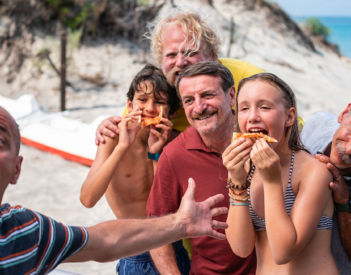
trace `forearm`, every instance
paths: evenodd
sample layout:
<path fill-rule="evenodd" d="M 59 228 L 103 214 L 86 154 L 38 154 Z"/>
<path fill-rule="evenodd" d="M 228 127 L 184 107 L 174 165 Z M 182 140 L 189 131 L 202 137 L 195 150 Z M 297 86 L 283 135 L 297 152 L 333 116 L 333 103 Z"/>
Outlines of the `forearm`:
<path fill-rule="evenodd" d="M 251 254 L 254 249 L 255 243 L 255 232 L 250 215 L 248 206 L 235 206 L 231 205 L 229 209 L 227 220 L 228 228 L 226 229 L 226 233 L 227 239 L 234 253 L 235 254 L 241 257 L 246 257 Z"/>
<path fill-rule="evenodd" d="M 344 249 L 347 254 L 349 258 L 350 261 L 351 259 L 351 233 L 350 235 L 351 227 L 351 213 L 347 212 L 339 212 L 337 213 L 338 217 L 338 221 L 340 234 L 341 239 Z"/>
<path fill-rule="evenodd" d="M 154 175 L 155 175 L 157 167 L 157 162 L 158 161 L 154 160 L 151 162 L 153 163 L 153 167 Z"/>
<path fill-rule="evenodd" d="M 88 228 L 89 236 L 89 240 L 85 248 L 75 255 L 68 259 L 68 261 L 84 261 L 93 260 L 102 262 L 109 261 L 141 253 L 145 251 L 170 243 L 185 237 L 185 227 L 183 222 L 179 220 L 177 213 L 163 217 L 150 219 L 133 219 L 110 221 Z"/>
<path fill-rule="evenodd" d="M 111 154 L 101 165 L 93 166 L 82 186 L 81 190 L 80 199 L 83 205 L 87 207 L 93 207 L 97 202 L 103 196 L 107 189 L 112 177 L 114 172 L 126 150 L 125 148 L 122 148 L 117 145 Z"/>
<path fill-rule="evenodd" d="M 173 275 L 180 274 L 180 272 L 177 265 L 175 253 L 174 249 L 172 244 L 167 244 L 167 245 L 154 249 L 150 251 L 151 256 L 156 267 L 160 274 L 166 274 Z"/>
<path fill-rule="evenodd" d="M 280 184 L 266 184 L 264 187 L 264 203 L 265 217 L 267 237 L 269 242 L 273 257 L 277 264 L 282 264 L 288 262 L 296 255 L 297 235 L 295 227 L 290 217 L 287 213 L 285 208 L 282 185 Z"/>

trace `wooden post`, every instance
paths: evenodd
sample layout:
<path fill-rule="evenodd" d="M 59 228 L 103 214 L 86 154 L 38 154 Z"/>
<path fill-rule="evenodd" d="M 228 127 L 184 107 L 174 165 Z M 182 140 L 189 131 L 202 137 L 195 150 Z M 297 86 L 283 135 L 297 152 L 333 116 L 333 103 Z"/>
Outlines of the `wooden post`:
<path fill-rule="evenodd" d="M 67 33 L 66 29 L 62 24 L 61 26 L 60 38 L 61 42 L 61 59 L 60 82 L 60 91 L 61 99 L 60 97 L 61 107 L 61 111 L 64 111 L 66 108 L 66 102 L 65 98 L 66 94 L 66 51 L 67 37 Z"/>
<path fill-rule="evenodd" d="M 213 6 L 213 0 L 201 0 L 202 3 L 210 5 L 212 8 Z"/>
<path fill-rule="evenodd" d="M 234 37 L 235 25 L 233 19 L 233 17 L 231 17 L 230 23 L 229 40 L 227 52 L 227 57 L 230 57 L 231 51 L 231 47 L 234 42 Z"/>

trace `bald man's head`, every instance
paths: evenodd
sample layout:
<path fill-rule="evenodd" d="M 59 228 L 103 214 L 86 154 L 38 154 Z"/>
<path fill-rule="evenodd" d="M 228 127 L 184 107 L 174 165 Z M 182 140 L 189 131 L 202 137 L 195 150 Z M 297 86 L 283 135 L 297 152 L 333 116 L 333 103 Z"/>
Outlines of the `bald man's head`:
<path fill-rule="evenodd" d="M 21 142 L 20 133 L 18 126 L 15 120 L 7 110 L 0 106 L 0 131 L 6 132 L 10 137 L 11 138 L 11 142 L 13 142 L 15 148 L 15 152 L 17 156 L 19 155 L 20 145 Z"/>

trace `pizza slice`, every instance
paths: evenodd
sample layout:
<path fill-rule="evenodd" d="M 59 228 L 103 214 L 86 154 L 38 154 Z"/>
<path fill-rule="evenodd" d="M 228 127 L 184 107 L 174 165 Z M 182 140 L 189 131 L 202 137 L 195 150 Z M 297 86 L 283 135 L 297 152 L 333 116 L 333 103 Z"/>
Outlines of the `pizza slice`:
<path fill-rule="evenodd" d="M 264 138 L 266 141 L 271 143 L 278 142 L 275 138 L 271 137 L 260 132 L 254 133 L 244 133 L 234 132 L 232 137 L 232 141 L 241 137 L 248 138 L 252 139 L 254 141 L 260 138 Z"/>
<path fill-rule="evenodd" d="M 152 118 L 148 117 L 141 118 L 140 116 L 140 118 L 141 126 L 144 127 L 151 125 L 159 124 L 162 118 L 163 114 L 163 109 L 161 105 L 161 110 L 158 116 Z"/>

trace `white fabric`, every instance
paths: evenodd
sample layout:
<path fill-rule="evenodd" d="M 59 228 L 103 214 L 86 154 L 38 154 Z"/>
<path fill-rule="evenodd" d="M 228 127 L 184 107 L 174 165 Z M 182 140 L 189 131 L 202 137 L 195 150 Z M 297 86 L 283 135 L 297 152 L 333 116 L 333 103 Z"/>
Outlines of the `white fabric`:
<path fill-rule="evenodd" d="M 312 155 L 315 155 L 318 151 L 323 153 L 325 149 L 332 140 L 335 131 L 338 129 L 339 125 L 337 121 L 337 116 L 331 113 L 325 112 L 319 112 L 311 116 L 305 123 L 302 130 L 301 135 L 301 139 L 306 148 L 309 150 Z"/>
<path fill-rule="evenodd" d="M 51 148 L 81 157 L 94 160 L 97 147 L 94 142 L 95 132 L 98 124 L 104 117 L 100 117 L 88 124 L 81 121 L 72 119 L 64 116 L 67 112 L 48 113 L 43 111 L 33 95 L 23 95 L 17 99 L 12 99 L 0 96 L 0 106 L 4 107 L 15 119 L 21 131 L 21 136 L 28 139 Z"/>

